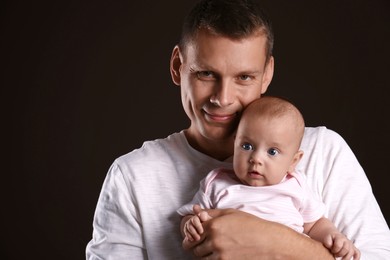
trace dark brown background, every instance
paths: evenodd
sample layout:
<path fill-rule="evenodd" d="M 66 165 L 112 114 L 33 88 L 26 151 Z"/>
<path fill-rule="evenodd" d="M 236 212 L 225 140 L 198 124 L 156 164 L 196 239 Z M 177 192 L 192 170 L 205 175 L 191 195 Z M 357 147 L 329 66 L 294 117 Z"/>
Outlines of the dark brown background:
<path fill-rule="evenodd" d="M 171 83 L 169 72 L 169 60 L 172 49 L 177 40 L 182 19 L 194 1 L 71 1 L 8 1 L 1 7 L 1 79 L 3 150 L 2 206 L 1 259 L 84 259 L 85 246 L 91 237 L 93 214 L 103 180 L 110 165 L 115 158 L 140 146 L 144 140 L 164 137 L 189 125 L 182 109 L 178 89 Z M 390 63 L 390 27 L 389 4 L 388 0 L 302 1 L 288 1 L 269 0 L 262 2 L 273 22 L 276 38 L 275 46 L 276 72 L 269 93 L 286 96 L 299 104 L 309 126 L 324 125 L 339 132 L 350 145 L 367 173 L 386 219 L 390 221 L 389 185 L 385 180 L 389 172 L 389 100 L 388 96 Z"/>

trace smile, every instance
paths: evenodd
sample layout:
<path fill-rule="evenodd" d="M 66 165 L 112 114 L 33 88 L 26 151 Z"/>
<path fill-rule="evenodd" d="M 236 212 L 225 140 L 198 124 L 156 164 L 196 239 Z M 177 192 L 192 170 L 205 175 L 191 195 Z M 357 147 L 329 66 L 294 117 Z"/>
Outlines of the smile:
<path fill-rule="evenodd" d="M 230 114 L 211 114 L 203 110 L 206 117 L 208 119 L 211 121 L 219 122 L 223 122 L 230 121 L 236 117 L 236 113 Z"/>

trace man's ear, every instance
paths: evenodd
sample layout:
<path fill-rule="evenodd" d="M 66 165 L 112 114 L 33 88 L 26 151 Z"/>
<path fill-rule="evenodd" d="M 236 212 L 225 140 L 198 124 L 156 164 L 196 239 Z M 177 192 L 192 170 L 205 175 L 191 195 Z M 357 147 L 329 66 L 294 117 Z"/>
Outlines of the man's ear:
<path fill-rule="evenodd" d="M 180 50 L 178 46 L 176 45 L 173 50 L 172 53 L 170 63 L 170 71 L 172 79 L 175 85 L 180 86 L 181 79 L 180 74 L 180 68 L 182 64 Z"/>
<path fill-rule="evenodd" d="M 291 173 L 295 171 L 295 168 L 296 166 L 303 156 L 303 152 L 304 151 L 300 150 L 295 153 L 297 154 L 295 154 L 291 164 L 288 169 L 288 172 Z"/>
<path fill-rule="evenodd" d="M 262 81 L 262 87 L 261 94 L 264 94 L 267 90 L 272 80 L 274 72 L 274 58 L 275 57 L 271 56 L 268 61 L 265 67 L 264 73 Z"/>

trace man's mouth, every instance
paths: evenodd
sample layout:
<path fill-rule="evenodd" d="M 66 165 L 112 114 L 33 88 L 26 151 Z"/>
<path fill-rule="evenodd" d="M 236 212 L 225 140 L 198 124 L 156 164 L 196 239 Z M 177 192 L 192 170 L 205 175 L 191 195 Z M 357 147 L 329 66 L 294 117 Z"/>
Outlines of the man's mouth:
<path fill-rule="evenodd" d="M 229 121 L 229 122 L 236 117 L 237 114 L 236 113 L 230 114 L 225 114 L 209 113 L 204 110 L 203 110 L 206 117 L 208 119 L 211 121 L 220 122 L 225 122 Z"/>

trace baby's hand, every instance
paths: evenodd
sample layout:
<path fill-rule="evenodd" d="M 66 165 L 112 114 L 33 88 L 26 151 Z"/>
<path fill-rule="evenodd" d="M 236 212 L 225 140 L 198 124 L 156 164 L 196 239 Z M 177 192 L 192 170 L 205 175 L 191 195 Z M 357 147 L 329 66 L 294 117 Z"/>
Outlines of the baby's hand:
<path fill-rule="evenodd" d="M 184 233 L 186 237 L 185 237 L 188 241 L 193 242 L 191 241 L 196 241 L 200 240 L 200 236 L 204 231 L 201 222 L 200 218 L 196 215 L 194 215 L 194 216 L 187 220 L 187 221 L 184 226 Z"/>
<path fill-rule="evenodd" d="M 344 234 L 340 233 L 334 233 L 327 236 L 324 241 L 324 245 L 330 250 L 332 254 L 337 257 L 341 257 L 342 260 L 352 260 L 350 259 L 359 260 L 360 258 L 360 252 L 355 246 Z"/>
<path fill-rule="evenodd" d="M 191 242 L 195 241 L 199 241 L 204 231 L 203 228 L 202 223 L 211 219 L 211 216 L 198 205 L 197 204 L 193 206 L 193 210 L 195 215 L 188 219 L 184 226 L 185 241 L 186 240 L 187 240 Z"/>

